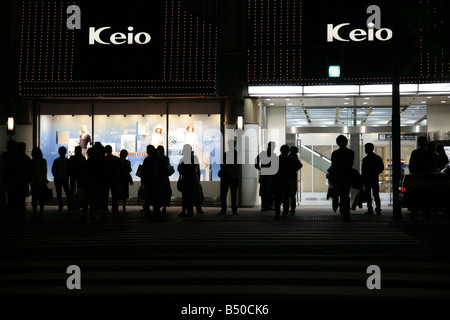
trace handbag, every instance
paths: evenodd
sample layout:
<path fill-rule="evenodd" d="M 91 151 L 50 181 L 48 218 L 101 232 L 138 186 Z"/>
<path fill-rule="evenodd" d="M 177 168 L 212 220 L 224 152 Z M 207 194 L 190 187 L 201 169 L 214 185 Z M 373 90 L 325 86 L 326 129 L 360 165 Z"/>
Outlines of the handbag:
<path fill-rule="evenodd" d="M 49 202 L 53 201 L 53 190 L 47 186 L 45 186 L 43 190 L 43 201 L 45 202 Z"/>
<path fill-rule="evenodd" d="M 175 170 L 173 166 L 171 165 L 170 164 L 167 168 L 167 175 L 170 176 L 174 174 L 175 172 Z"/>
<path fill-rule="evenodd" d="M 363 182 L 362 178 L 360 174 L 357 169 L 352 169 L 351 174 L 351 186 L 355 189 L 361 189 L 363 186 Z"/>
<path fill-rule="evenodd" d="M 180 174 L 178 181 L 177 182 L 177 190 L 181 192 L 182 192 L 183 188 L 183 184 L 182 177 Z"/>
<path fill-rule="evenodd" d="M 138 198 L 141 200 L 145 200 L 145 188 L 142 184 L 140 187 L 139 185 L 138 194 Z"/>
<path fill-rule="evenodd" d="M 84 207 L 86 201 L 84 193 L 82 189 L 77 188 L 74 192 L 71 198 L 70 204 L 71 210 L 77 210 Z"/>
<path fill-rule="evenodd" d="M 139 177 L 141 177 L 142 171 L 143 166 L 142 166 L 140 163 L 136 172 L 136 176 Z"/>

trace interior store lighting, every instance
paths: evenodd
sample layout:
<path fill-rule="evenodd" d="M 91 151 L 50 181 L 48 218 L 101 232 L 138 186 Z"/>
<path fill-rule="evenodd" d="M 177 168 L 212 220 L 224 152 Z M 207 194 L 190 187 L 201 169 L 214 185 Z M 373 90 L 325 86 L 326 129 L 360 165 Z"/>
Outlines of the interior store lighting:
<path fill-rule="evenodd" d="M 248 91 L 250 96 L 257 97 L 280 96 L 284 97 L 291 96 L 318 96 L 316 97 L 325 96 L 349 95 L 353 96 L 368 95 L 392 95 L 392 84 L 377 84 L 373 85 L 328 85 L 306 86 L 249 86 Z M 443 94 L 448 95 L 450 92 L 450 83 L 429 83 L 427 84 L 400 84 L 400 94 L 404 95 L 419 94 Z"/>
<path fill-rule="evenodd" d="M 243 130 L 244 125 L 243 116 L 238 116 L 237 119 L 237 129 L 239 130 Z"/>

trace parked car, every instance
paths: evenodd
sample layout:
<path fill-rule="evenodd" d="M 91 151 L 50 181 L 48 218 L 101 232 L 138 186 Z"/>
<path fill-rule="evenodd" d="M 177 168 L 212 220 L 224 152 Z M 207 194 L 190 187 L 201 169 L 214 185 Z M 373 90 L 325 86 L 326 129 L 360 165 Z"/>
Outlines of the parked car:
<path fill-rule="evenodd" d="M 399 196 L 402 208 L 406 208 L 413 213 L 422 212 L 435 212 L 440 211 L 448 215 L 450 214 L 450 166 L 447 165 L 442 171 L 430 173 L 418 173 L 406 174 L 401 178 Z"/>

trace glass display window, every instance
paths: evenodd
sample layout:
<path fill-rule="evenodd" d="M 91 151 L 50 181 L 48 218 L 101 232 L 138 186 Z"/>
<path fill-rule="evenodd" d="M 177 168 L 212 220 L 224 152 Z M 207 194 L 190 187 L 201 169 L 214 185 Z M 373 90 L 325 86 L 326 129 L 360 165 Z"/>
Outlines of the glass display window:
<path fill-rule="evenodd" d="M 139 166 L 147 156 L 147 145 L 153 145 L 157 147 L 162 144 L 171 163 L 176 169 L 182 156 L 183 144 L 191 144 L 195 154 L 199 160 L 201 181 L 219 181 L 220 160 L 222 149 L 221 119 L 220 110 L 217 104 L 175 104 L 176 111 L 167 115 L 167 103 L 101 103 L 83 104 L 70 103 L 66 104 L 54 103 L 42 104 L 41 108 L 39 132 L 40 147 L 48 164 L 48 181 L 53 181 L 51 170 L 52 163 L 58 156 L 58 150 L 60 146 L 66 146 L 68 159 L 73 155 L 76 146 L 81 146 L 85 157 L 88 149 L 96 142 L 111 146 L 114 154 L 118 157 L 123 149 L 128 150 L 128 158 L 132 167 L 131 175 L 134 181 L 141 181 L 136 175 Z M 169 178 L 173 181 L 178 180 L 178 171 Z M 194 112 L 194 114 L 179 114 L 178 112 L 187 110 Z M 215 112 L 210 114 L 203 114 L 205 110 Z M 153 114 L 146 114 L 150 109 Z"/>
<path fill-rule="evenodd" d="M 92 144 L 92 118 L 88 115 L 40 115 L 40 132 L 39 136 L 40 140 L 40 147 L 44 157 L 47 161 L 48 170 L 47 171 L 47 179 L 53 182 L 53 178 L 51 168 L 54 160 L 59 157 L 58 153 L 58 149 L 62 146 L 66 147 L 67 151 L 67 157 L 70 157 L 74 152 L 75 146 L 81 145 L 86 147 L 84 151 Z"/>
<path fill-rule="evenodd" d="M 124 149 L 128 151 L 128 159 L 131 164 L 132 170 L 131 174 L 134 181 L 141 180 L 136 175 L 137 169 L 147 156 L 146 150 L 147 146 L 151 144 L 156 147 L 162 145 L 167 151 L 167 142 L 166 115 L 161 115 L 156 115 L 94 115 L 95 131 L 95 141 L 101 142 L 103 146 L 111 145 L 114 154 L 119 157 L 120 151 Z"/>
<path fill-rule="evenodd" d="M 200 169 L 201 181 L 219 181 L 218 172 L 220 168 L 221 143 L 220 120 L 220 114 L 205 115 L 201 114 L 193 115 L 184 114 L 176 115 L 170 114 L 169 120 L 168 155 L 172 164 L 176 169 L 182 156 L 182 151 L 184 144 L 190 144 L 199 161 Z M 169 178 L 173 181 L 178 180 L 178 171 Z"/>

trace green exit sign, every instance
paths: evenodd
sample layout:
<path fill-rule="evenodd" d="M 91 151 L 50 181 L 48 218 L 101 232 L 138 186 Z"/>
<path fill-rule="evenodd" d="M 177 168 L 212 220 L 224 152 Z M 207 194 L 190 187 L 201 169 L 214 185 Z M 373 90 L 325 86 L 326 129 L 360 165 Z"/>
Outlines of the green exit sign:
<path fill-rule="evenodd" d="M 341 69 L 340 71 L 340 66 L 336 65 L 331 65 L 330 67 L 329 65 L 328 73 L 329 77 L 333 77 L 336 78 L 336 77 L 340 77 Z"/>

